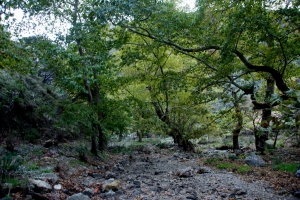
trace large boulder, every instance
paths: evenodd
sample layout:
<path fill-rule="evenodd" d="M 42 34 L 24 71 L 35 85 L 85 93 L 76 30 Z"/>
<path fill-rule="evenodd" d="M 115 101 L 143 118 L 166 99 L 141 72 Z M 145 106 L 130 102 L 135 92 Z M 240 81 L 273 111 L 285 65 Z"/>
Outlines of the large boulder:
<path fill-rule="evenodd" d="M 246 164 L 250 165 L 251 166 L 261 167 L 265 166 L 265 162 L 261 157 L 257 155 L 253 152 L 252 152 L 250 156 L 246 157 L 245 160 Z"/>

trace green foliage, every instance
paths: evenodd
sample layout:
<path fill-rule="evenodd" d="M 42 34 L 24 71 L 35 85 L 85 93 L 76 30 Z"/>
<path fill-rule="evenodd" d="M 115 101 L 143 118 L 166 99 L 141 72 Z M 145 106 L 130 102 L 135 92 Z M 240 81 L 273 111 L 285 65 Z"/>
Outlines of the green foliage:
<path fill-rule="evenodd" d="M 28 181 L 24 180 L 20 180 L 16 178 L 7 178 L 3 180 L 4 183 L 9 184 L 12 188 L 18 186 L 19 186 L 23 187 L 27 185 Z"/>
<path fill-rule="evenodd" d="M 27 167 L 27 170 L 31 171 L 35 171 L 39 169 L 40 168 L 37 164 L 33 163 L 35 164 L 31 164 L 31 165 Z"/>
<path fill-rule="evenodd" d="M 24 139 L 31 142 L 35 142 L 36 140 L 40 138 L 40 135 L 39 131 L 35 128 L 27 128 L 29 129 L 25 129 L 23 135 L 24 135 Z"/>
<path fill-rule="evenodd" d="M 22 158 L 14 153 L 12 153 L 8 152 L 0 157 L 0 180 L 5 179 L 9 179 L 11 174 L 12 173 L 18 170 L 22 162 Z"/>
<path fill-rule="evenodd" d="M 297 168 L 299 165 L 299 163 L 278 163 L 275 167 L 276 170 L 288 172 L 292 173 L 296 173 L 297 169 Z"/>
<path fill-rule="evenodd" d="M 221 169 L 226 169 L 233 168 L 237 165 L 230 163 L 222 163 L 216 166 L 218 167 L 216 168 Z"/>
<path fill-rule="evenodd" d="M 121 145 L 119 146 L 115 146 L 111 148 L 110 149 L 111 152 L 116 154 L 127 153 L 131 153 L 132 151 L 132 149 L 131 148 L 126 146 Z"/>
<path fill-rule="evenodd" d="M 248 173 L 252 171 L 252 168 L 250 166 L 246 165 L 241 165 L 230 163 L 222 163 L 218 165 L 217 166 L 218 169 L 223 169 L 237 171 L 239 173 Z"/>
<path fill-rule="evenodd" d="M 242 165 L 238 167 L 237 170 L 239 173 L 247 173 L 252 171 L 252 168 L 250 166 L 246 165 Z"/>
<path fill-rule="evenodd" d="M 282 164 L 283 162 L 281 158 L 282 157 L 277 156 L 272 159 L 272 164 L 271 165 L 273 169 L 276 169 L 278 165 Z"/>
<path fill-rule="evenodd" d="M 221 158 L 207 158 L 204 163 L 206 164 L 210 164 L 222 161 L 224 160 Z"/>
<path fill-rule="evenodd" d="M 169 145 L 165 142 L 161 142 L 155 145 L 161 149 L 163 149 L 167 148 L 167 145 Z"/>
<path fill-rule="evenodd" d="M 230 155 L 228 158 L 232 160 L 236 160 L 240 159 L 239 156 L 234 155 Z"/>
<path fill-rule="evenodd" d="M 0 161 L 1 161 L 0 165 L 1 167 L 1 171 L 6 171 L 6 172 L 10 171 L 14 171 L 17 170 L 22 161 L 21 157 L 17 155 L 14 153 L 6 153 L 5 155 L 1 156 Z"/>

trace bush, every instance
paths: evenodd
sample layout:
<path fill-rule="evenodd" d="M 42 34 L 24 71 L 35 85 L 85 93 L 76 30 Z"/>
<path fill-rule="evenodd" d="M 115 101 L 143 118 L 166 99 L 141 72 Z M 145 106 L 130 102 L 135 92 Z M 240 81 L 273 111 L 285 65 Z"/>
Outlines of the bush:
<path fill-rule="evenodd" d="M 20 166 L 22 161 L 21 156 L 17 155 L 13 153 L 8 153 L 4 155 L 0 158 L 0 175 L 1 181 L 4 178 L 8 178 L 11 172 L 18 170 L 19 166 Z"/>
<path fill-rule="evenodd" d="M 27 128 L 29 129 L 25 129 L 24 134 L 24 139 L 28 141 L 33 142 L 38 139 L 40 138 L 40 134 L 37 129 L 33 128 Z"/>

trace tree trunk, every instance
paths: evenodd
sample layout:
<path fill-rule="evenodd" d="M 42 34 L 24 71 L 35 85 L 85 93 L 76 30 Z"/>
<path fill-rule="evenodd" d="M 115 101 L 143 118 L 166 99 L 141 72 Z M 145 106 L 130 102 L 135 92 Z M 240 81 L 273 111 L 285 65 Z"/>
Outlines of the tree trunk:
<path fill-rule="evenodd" d="M 138 141 L 138 142 L 142 142 L 142 131 L 137 131 Z"/>
<path fill-rule="evenodd" d="M 118 136 L 119 136 L 118 139 L 118 140 L 120 143 L 123 139 L 123 133 L 121 131 Z"/>
<path fill-rule="evenodd" d="M 256 146 L 256 150 L 261 152 L 261 154 L 264 154 L 265 146 L 265 141 L 268 140 L 268 131 L 261 131 L 263 132 L 256 131 L 255 140 Z M 269 123 L 272 118 L 271 116 L 272 108 L 264 108 L 262 111 L 261 127 L 266 128 L 270 127 L 269 126 Z M 273 93 L 274 95 L 274 84 L 275 82 L 273 78 L 272 77 L 268 77 L 270 78 L 267 78 L 267 83 L 265 97 L 265 102 L 269 103 L 271 97 Z"/>
<path fill-rule="evenodd" d="M 237 96 L 237 92 L 232 92 L 232 93 L 234 100 L 234 106 L 237 119 L 237 123 L 235 128 L 234 128 L 232 137 L 233 141 L 233 149 L 239 149 L 239 139 L 238 141 L 240 131 L 242 130 L 243 124 L 243 116 L 239 104 Z"/>
<path fill-rule="evenodd" d="M 93 136 L 91 138 L 91 153 L 95 155 L 96 157 L 97 155 L 97 151 L 96 138 L 97 137 Z"/>
<path fill-rule="evenodd" d="M 106 142 L 104 135 L 103 130 L 101 126 L 101 125 L 98 124 L 97 126 L 98 130 L 98 148 L 100 151 L 104 151 L 105 150 Z"/>

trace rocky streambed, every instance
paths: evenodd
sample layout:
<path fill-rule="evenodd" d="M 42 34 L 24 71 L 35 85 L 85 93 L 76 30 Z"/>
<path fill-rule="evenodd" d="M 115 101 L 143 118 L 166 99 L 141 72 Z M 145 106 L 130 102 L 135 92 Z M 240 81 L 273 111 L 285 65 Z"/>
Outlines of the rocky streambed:
<path fill-rule="evenodd" d="M 38 171 L 23 172 L 23 177 L 27 178 L 29 182 L 27 188 L 22 190 L 13 189 L 5 190 L 10 192 L 10 196 L 14 199 L 67 199 L 72 200 L 105 199 L 118 200 L 126 199 L 161 200 L 166 199 L 179 200 L 190 199 L 194 200 L 199 199 L 215 200 L 220 199 L 257 199 L 265 200 L 270 199 L 287 200 L 298 199 L 291 195 L 279 195 L 278 191 L 274 190 L 271 183 L 254 177 L 250 178 L 223 170 L 212 169 L 201 164 L 199 155 L 187 152 L 183 152 L 175 147 L 165 149 L 149 146 L 141 150 L 128 153 L 118 154 L 109 154 L 104 160 L 87 157 L 85 162 L 78 161 L 77 157 L 64 148 L 57 147 L 51 148 L 43 148 L 41 157 L 33 157 L 31 161 L 37 163 L 40 167 Z M 28 155 L 23 149 L 23 156 Z M 33 151 L 28 146 L 27 151 Z"/>

